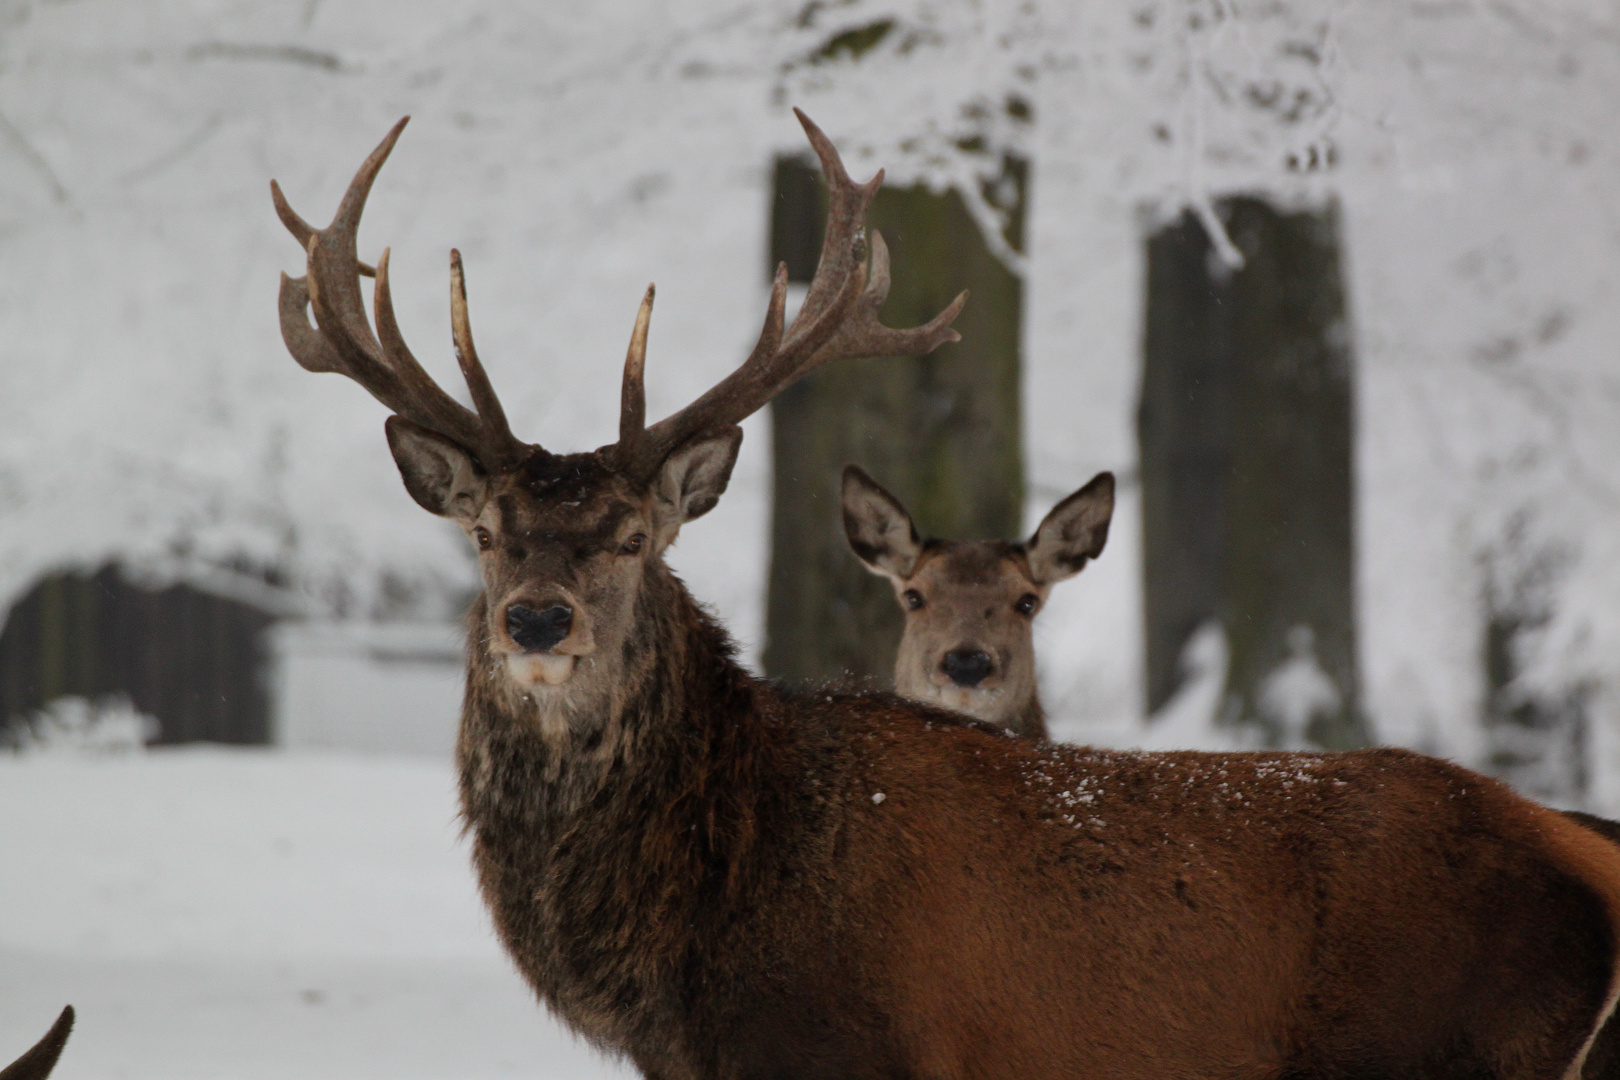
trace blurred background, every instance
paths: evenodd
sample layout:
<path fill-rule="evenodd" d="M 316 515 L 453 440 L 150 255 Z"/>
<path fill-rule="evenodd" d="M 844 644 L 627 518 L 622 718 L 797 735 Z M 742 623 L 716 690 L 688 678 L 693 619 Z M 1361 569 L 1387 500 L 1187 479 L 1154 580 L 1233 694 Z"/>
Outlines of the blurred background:
<path fill-rule="evenodd" d="M 278 338 L 275 283 L 304 260 L 270 209 L 270 177 L 310 221 L 327 221 L 355 167 L 401 114 L 414 118 L 375 187 L 360 237 L 363 260 L 391 245 L 395 302 L 407 340 L 444 387 L 462 393 L 448 341 L 447 249 L 463 251 L 478 345 L 520 437 L 573 452 L 614 438 L 620 363 L 642 289 L 660 287 L 649 353 L 649 413 L 663 416 L 716 382 L 752 345 L 776 261 L 800 284 L 813 274 L 824 195 L 790 105 L 817 119 L 858 179 L 888 170 L 873 216 L 895 256 L 889 323 L 915 323 L 970 287 L 961 343 L 922 360 L 864 362 L 818 372 L 752 419 L 727 498 L 683 535 L 670 561 L 733 631 L 755 670 L 793 679 L 889 674 L 901 619 L 888 588 L 848 555 L 837 513 L 838 470 L 856 461 L 906 503 L 927 535 L 1024 537 L 1054 503 L 1104 468 L 1121 481 L 1107 552 L 1054 596 L 1036 625 L 1042 692 L 1055 738 L 1127 746 L 1416 747 L 1491 772 L 1545 801 L 1620 816 L 1620 12 L 1607 0 L 1130 0 L 1102 3 L 857 0 L 431 4 L 402 0 L 0 0 L 0 743 L 0 1060 L 20 1052 L 70 999 L 82 1016 L 59 1076 L 592 1076 L 613 1071 L 535 1008 L 493 943 L 465 866 L 449 765 L 460 692 L 460 615 L 477 584 L 459 529 L 423 513 L 404 493 L 380 432 L 385 411 L 350 381 L 299 370 Z"/>

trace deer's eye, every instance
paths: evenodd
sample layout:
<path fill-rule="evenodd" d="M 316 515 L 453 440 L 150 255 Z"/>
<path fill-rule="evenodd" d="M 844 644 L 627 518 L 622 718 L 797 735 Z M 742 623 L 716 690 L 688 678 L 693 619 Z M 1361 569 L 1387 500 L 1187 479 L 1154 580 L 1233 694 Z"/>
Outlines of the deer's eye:
<path fill-rule="evenodd" d="M 1013 604 L 1014 609 L 1018 614 L 1027 616 L 1033 613 L 1039 602 L 1038 596 L 1031 593 L 1026 593 Z"/>
<path fill-rule="evenodd" d="M 916 589 L 908 589 L 903 592 L 902 597 L 906 607 L 910 610 L 916 610 L 921 609 L 924 605 L 924 598 Z"/>
<path fill-rule="evenodd" d="M 636 533 L 631 536 L 621 545 L 620 553 L 626 555 L 634 555 L 639 553 L 645 544 L 646 538 L 644 534 Z"/>
<path fill-rule="evenodd" d="M 476 527 L 473 533 L 476 545 L 480 551 L 489 551 L 493 546 L 493 539 L 488 530 L 482 527 Z"/>

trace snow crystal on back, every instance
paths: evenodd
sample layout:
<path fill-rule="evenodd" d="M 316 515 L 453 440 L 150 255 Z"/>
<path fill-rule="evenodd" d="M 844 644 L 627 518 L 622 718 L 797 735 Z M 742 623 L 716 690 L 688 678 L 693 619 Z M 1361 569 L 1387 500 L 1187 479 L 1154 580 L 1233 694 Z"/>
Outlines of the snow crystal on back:
<path fill-rule="evenodd" d="M 1048 744 L 1040 747 L 1026 759 L 1021 772 L 1025 786 L 1047 793 L 1045 821 L 1077 828 L 1106 826 L 1105 810 L 1128 796 L 1134 801 L 1163 802 L 1166 815 L 1246 810 L 1258 795 L 1281 796 L 1283 800 L 1315 798 L 1324 790 L 1342 789 L 1347 784 L 1326 771 L 1323 756 L 1297 753 L 1255 754 L 1205 754 L 1190 752 L 1111 751 Z"/>

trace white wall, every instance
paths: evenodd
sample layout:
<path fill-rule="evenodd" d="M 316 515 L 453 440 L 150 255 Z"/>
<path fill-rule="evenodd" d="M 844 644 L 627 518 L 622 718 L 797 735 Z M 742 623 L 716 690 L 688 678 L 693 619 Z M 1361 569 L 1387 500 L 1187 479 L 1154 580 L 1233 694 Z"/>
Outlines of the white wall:
<path fill-rule="evenodd" d="M 270 672 L 273 743 L 292 749 L 332 749 L 409 754 L 450 761 L 454 748 L 464 682 L 461 630 L 453 624 L 290 621 L 279 623 L 270 633 Z"/>

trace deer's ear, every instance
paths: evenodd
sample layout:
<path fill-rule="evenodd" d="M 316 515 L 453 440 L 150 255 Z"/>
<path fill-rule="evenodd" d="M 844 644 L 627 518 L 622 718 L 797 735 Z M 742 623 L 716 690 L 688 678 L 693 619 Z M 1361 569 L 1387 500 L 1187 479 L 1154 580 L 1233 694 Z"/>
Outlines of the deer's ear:
<path fill-rule="evenodd" d="M 1112 472 L 1103 472 L 1055 506 L 1043 520 L 1025 547 L 1032 578 L 1037 585 L 1049 585 L 1078 573 L 1089 559 L 1095 559 L 1104 550 L 1114 505 L 1114 478 Z"/>
<path fill-rule="evenodd" d="M 740 449 L 743 433 L 739 426 L 730 426 L 714 436 L 688 442 L 665 460 L 653 489 L 656 520 L 657 546 L 660 551 L 673 541 L 682 525 L 705 514 L 714 507 L 726 489 Z"/>
<path fill-rule="evenodd" d="M 395 414 L 384 424 L 387 439 L 407 490 L 417 503 L 432 513 L 470 524 L 482 511 L 487 489 L 486 480 L 470 454 L 458 444 Z"/>
<path fill-rule="evenodd" d="M 900 502 L 857 466 L 848 464 L 843 471 L 841 490 L 843 521 L 847 539 L 852 551 L 869 570 L 898 582 L 908 579 L 914 571 L 922 549 L 920 538 L 909 514 Z"/>

